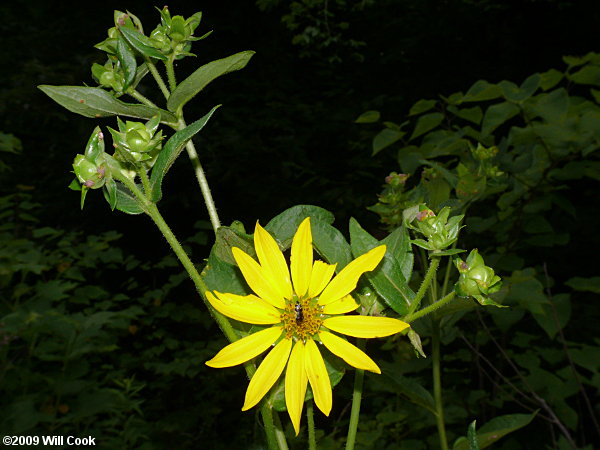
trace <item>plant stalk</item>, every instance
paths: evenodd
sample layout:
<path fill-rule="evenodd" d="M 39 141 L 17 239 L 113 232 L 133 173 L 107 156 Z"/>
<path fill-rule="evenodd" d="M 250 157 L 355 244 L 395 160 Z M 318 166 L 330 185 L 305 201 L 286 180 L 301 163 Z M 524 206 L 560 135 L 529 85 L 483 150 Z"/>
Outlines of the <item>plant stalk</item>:
<path fill-rule="evenodd" d="M 441 361 L 440 344 L 440 325 L 439 320 L 432 320 L 432 364 L 434 396 L 436 415 L 436 421 L 440 445 L 440 450 L 448 450 L 448 446 L 446 434 L 442 396 L 441 376 L 440 359 Z"/>
<path fill-rule="evenodd" d="M 150 58 L 146 58 L 145 61 L 149 70 L 154 78 L 162 93 L 166 100 L 168 100 L 170 96 L 170 92 L 165 83 L 162 77 L 158 71 L 155 65 L 151 62 Z"/>
<path fill-rule="evenodd" d="M 355 446 L 357 430 L 359 419 L 362 396 L 362 393 L 364 381 L 364 370 L 356 369 L 355 376 L 353 393 L 351 413 L 346 445 L 346 450 L 353 450 Z M 357 346 L 360 350 L 364 350 L 366 345 L 364 339 L 357 339 Z"/>
<path fill-rule="evenodd" d="M 412 303 L 409 308 L 408 315 L 413 314 L 419 306 L 422 299 L 431 285 L 431 283 L 436 273 L 438 267 L 440 263 L 440 257 L 433 256 L 426 274 L 420 287 Z"/>
<path fill-rule="evenodd" d="M 208 211 L 211 224 L 215 233 L 221 225 L 213 198 L 210 189 L 209 185 L 194 145 L 191 139 L 186 143 L 186 149 L 194 170 L 198 182 Z M 187 126 L 184 119 L 180 117 L 177 130 L 182 130 Z"/>
<path fill-rule="evenodd" d="M 310 399 L 307 403 L 307 410 L 306 412 L 307 416 L 308 430 L 309 446 L 309 450 L 317 450 L 316 441 L 315 428 L 313 407 L 314 401 Z"/>

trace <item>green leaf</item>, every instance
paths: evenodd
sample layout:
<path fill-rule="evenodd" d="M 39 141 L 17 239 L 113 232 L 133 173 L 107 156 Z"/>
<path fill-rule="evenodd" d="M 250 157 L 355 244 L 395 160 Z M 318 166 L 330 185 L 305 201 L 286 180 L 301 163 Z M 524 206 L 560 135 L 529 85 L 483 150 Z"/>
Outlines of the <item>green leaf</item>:
<path fill-rule="evenodd" d="M 571 74 L 567 74 L 567 78 L 576 83 L 579 84 L 591 85 L 600 86 L 600 67 L 595 65 L 586 65 L 576 72 Z"/>
<path fill-rule="evenodd" d="M 486 111 L 482 123 L 482 135 L 490 135 L 496 128 L 519 113 L 520 109 L 518 106 L 513 103 L 507 102 L 504 102 L 490 106 Z"/>
<path fill-rule="evenodd" d="M 469 450 L 480 450 L 480 449 L 477 438 L 476 429 L 476 420 L 475 420 L 468 426 L 467 438 L 469 446 Z"/>
<path fill-rule="evenodd" d="M 414 258 L 410 241 L 410 237 L 407 228 L 403 226 L 400 226 L 380 242 L 387 246 L 387 252 L 395 258 L 398 262 L 405 280 L 411 280 Z"/>
<path fill-rule="evenodd" d="M 100 88 L 72 86 L 61 86 L 41 85 L 37 87 L 59 104 L 70 111 L 83 116 L 91 118 L 108 117 L 116 115 L 125 116 L 143 119 L 150 119 L 155 115 L 160 114 L 162 123 L 170 125 L 174 125 L 178 122 L 176 116 L 167 111 L 139 104 L 128 104 L 116 99 L 106 91 Z"/>
<path fill-rule="evenodd" d="M 453 105 L 449 105 L 448 110 L 457 116 L 461 118 L 469 121 L 477 125 L 480 125 L 483 115 L 482 110 L 480 106 L 476 106 L 471 108 L 463 108 L 461 109 Z"/>
<path fill-rule="evenodd" d="M 422 99 L 418 101 L 417 101 L 411 108 L 409 112 L 409 116 L 416 115 L 420 114 L 429 110 L 433 108 L 437 102 L 436 100 L 430 100 Z"/>
<path fill-rule="evenodd" d="M 119 210 L 128 214 L 135 215 L 143 213 L 144 209 L 132 192 L 125 186 L 121 182 L 116 182 L 116 201 L 115 208 Z M 142 189 L 142 185 L 138 185 L 140 189 Z"/>
<path fill-rule="evenodd" d="M 382 370 L 381 376 L 376 378 L 381 378 L 381 380 L 377 379 L 372 380 L 376 383 L 382 383 L 388 389 L 406 398 L 413 403 L 425 409 L 430 412 L 435 416 L 437 415 L 433 398 L 430 392 L 427 390 L 415 379 L 404 376 L 400 374 L 396 365 L 384 362 L 379 363 Z"/>
<path fill-rule="evenodd" d="M 372 144 L 372 157 L 378 153 L 385 148 L 391 145 L 399 140 L 406 134 L 405 132 L 392 129 L 388 128 L 385 128 L 378 133 L 374 138 Z"/>
<path fill-rule="evenodd" d="M 388 252 L 386 247 L 386 253 L 382 262 L 373 272 L 366 272 L 365 275 L 375 290 L 392 309 L 400 315 L 405 315 L 408 311 L 408 307 L 412 301 L 415 295 L 409 286 L 402 272 L 401 265 L 394 255 Z M 350 218 L 350 233 L 352 254 L 355 258 L 367 252 L 381 243 L 360 226 L 354 218 Z"/>
<path fill-rule="evenodd" d="M 352 261 L 352 253 L 349 245 L 341 232 L 332 226 L 322 221 L 311 221 L 311 228 L 313 235 L 313 244 L 318 253 L 330 264 L 337 263 L 336 272 L 339 273 L 346 265 Z"/>
<path fill-rule="evenodd" d="M 495 99 L 502 96 L 502 89 L 497 85 L 491 84 L 484 80 L 480 80 L 475 82 L 463 97 L 461 102 L 478 101 L 485 101 Z"/>
<path fill-rule="evenodd" d="M 137 66 L 135 56 L 123 37 L 119 34 L 117 41 L 117 57 L 119 61 L 125 75 L 125 82 L 123 87 L 123 91 L 126 91 L 128 87 L 132 84 L 136 76 L 136 72 Z"/>
<path fill-rule="evenodd" d="M 256 257 L 252 236 L 247 235 L 229 227 L 222 226 L 217 229 L 215 245 L 213 247 L 213 251 L 220 260 L 232 265 L 237 265 L 231 250 L 234 247 L 239 248 L 252 257 Z"/>
<path fill-rule="evenodd" d="M 449 250 L 444 250 L 437 252 L 435 252 L 435 251 L 431 253 L 431 256 L 441 257 L 442 256 L 449 256 L 465 252 L 467 250 L 459 249 L 447 249 Z"/>
<path fill-rule="evenodd" d="M 380 115 L 379 111 L 371 110 L 363 113 L 353 122 L 358 123 L 372 123 L 376 122 L 380 119 Z"/>
<path fill-rule="evenodd" d="M 142 55 L 147 57 L 160 59 L 161 60 L 167 60 L 166 56 L 152 46 L 150 39 L 141 33 L 134 29 L 123 27 L 119 27 L 120 32 L 130 45 Z"/>
<path fill-rule="evenodd" d="M 531 414 L 515 414 L 499 416 L 493 419 L 481 427 L 477 433 L 477 439 L 480 449 L 486 448 L 506 435 L 512 432 L 524 427 L 530 423 L 538 412 L 536 411 Z M 462 437 L 454 443 L 453 450 L 470 450 L 468 438 Z"/>
<path fill-rule="evenodd" d="M 542 90 L 546 91 L 552 88 L 562 80 L 564 74 L 560 72 L 555 69 L 551 69 L 541 74 L 540 86 Z"/>
<path fill-rule="evenodd" d="M 185 128 L 176 132 L 166 143 L 160 153 L 153 168 L 150 181 L 152 189 L 151 196 L 152 201 L 157 202 L 162 198 L 162 182 L 166 174 L 189 140 L 204 127 L 213 114 L 220 105 L 217 105 L 208 113 L 203 117 Z"/>
<path fill-rule="evenodd" d="M 600 277 L 596 276 L 597 277 L 582 278 L 584 277 L 574 277 L 565 282 L 566 285 L 577 291 L 585 291 L 600 294 Z"/>
<path fill-rule="evenodd" d="M 519 88 L 514 83 L 504 80 L 499 83 L 503 93 L 504 98 L 510 102 L 519 103 L 530 97 L 539 88 L 541 81 L 541 76 L 536 73 L 527 78 Z"/>
<path fill-rule="evenodd" d="M 216 244 L 210 253 L 207 264 L 201 274 L 201 275 L 209 290 L 236 294 L 239 295 L 246 295 L 251 292 L 246 283 L 239 269 L 234 265 L 228 263 L 220 259 L 217 255 Z"/>
<path fill-rule="evenodd" d="M 415 128 L 410 138 L 411 140 L 431 130 L 439 125 L 442 121 L 444 117 L 442 113 L 436 112 L 421 116 L 418 120 L 416 124 Z"/>
<path fill-rule="evenodd" d="M 199 68 L 187 78 L 181 82 L 171 94 L 167 102 L 167 108 L 171 111 L 177 111 L 216 78 L 233 71 L 239 70 L 245 67 L 251 58 L 256 53 L 253 51 L 244 51 L 219 60 L 213 61 Z"/>
<path fill-rule="evenodd" d="M 335 219 L 334 215 L 330 212 L 320 207 L 309 205 L 296 205 L 284 211 L 272 219 L 265 227 L 282 245 L 284 249 L 290 248 L 292 240 L 301 222 L 307 217 L 311 217 L 311 225 L 318 221 L 328 224 L 332 224 Z"/>

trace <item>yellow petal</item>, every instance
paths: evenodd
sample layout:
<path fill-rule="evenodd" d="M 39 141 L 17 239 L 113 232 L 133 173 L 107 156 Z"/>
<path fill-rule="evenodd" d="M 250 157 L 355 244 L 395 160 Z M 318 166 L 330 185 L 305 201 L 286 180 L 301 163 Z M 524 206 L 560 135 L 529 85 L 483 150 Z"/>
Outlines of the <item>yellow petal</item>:
<path fill-rule="evenodd" d="M 292 288 L 289 270 L 285 259 L 275 239 L 263 228 L 257 222 L 254 235 L 254 242 L 257 255 L 265 277 L 282 297 L 288 299 L 292 299 Z"/>
<path fill-rule="evenodd" d="M 246 392 L 245 401 L 241 411 L 248 410 L 257 404 L 270 389 L 280 376 L 287 362 L 291 349 L 292 343 L 291 339 L 283 339 L 268 353 L 250 381 L 249 385 Z"/>
<path fill-rule="evenodd" d="M 334 273 L 337 264 L 330 265 L 322 261 L 319 260 L 315 261 L 312 269 L 308 292 L 308 297 L 313 298 L 320 294 L 327 285 L 331 279 Z"/>
<path fill-rule="evenodd" d="M 323 321 L 323 325 L 329 329 L 350 336 L 362 338 L 372 338 L 389 336 L 402 331 L 410 326 L 409 324 L 393 318 L 356 315 L 348 315 L 346 316 L 337 316 L 328 318 Z"/>
<path fill-rule="evenodd" d="M 332 407 L 332 392 L 330 380 L 326 369 L 324 361 L 320 353 L 314 340 L 309 338 L 306 342 L 305 351 L 305 369 L 312 388 L 314 399 L 317 406 L 324 414 L 328 416 Z"/>
<path fill-rule="evenodd" d="M 340 299 L 325 306 L 323 308 L 322 312 L 329 315 L 342 314 L 350 312 L 356 310 L 359 306 L 352 297 L 351 295 L 346 295 Z"/>
<path fill-rule="evenodd" d="M 291 248 L 291 273 L 295 292 L 298 297 L 303 297 L 308 290 L 312 272 L 313 258 L 312 237 L 309 216 L 299 225 L 294 237 Z"/>
<path fill-rule="evenodd" d="M 345 340 L 335 335 L 325 331 L 319 331 L 319 337 L 322 342 L 330 351 L 344 360 L 350 365 L 359 369 L 371 371 L 380 374 L 381 372 L 377 365 L 369 356 L 359 349 Z"/>
<path fill-rule="evenodd" d="M 232 247 L 232 253 L 246 281 L 252 290 L 260 297 L 276 307 L 283 309 L 285 308 L 285 302 L 282 295 L 278 293 L 276 289 L 274 289 L 264 275 L 261 267 L 256 261 L 243 251 L 236 247 Z"/>
<path fill-rule="evenodd" d="M 342 269 L 325 289 L 319 299 L 319 305 L 325 305 L 341 298 L 348 294 L 355 289 L 359 278 L 363 273 L 375 269 L 385 254 L 386 248 L 384 244 L 371 250 L 355 259 Z"/>
<path fill-rule="evenodd" d="M 285 383 L 285 392 L 286 406 L 295 431 L 297 436 L 299 433 L 301 416 L 307 388 L 307 377 L 305 369 L 305 347 L 302 341 L 298 340 L 295 344 L 292 350 L 286 370 Z"/>
<path fill-rule="evenodd" d="M 233 294 L 215 292 L 216 298 L 210 291 L 206 291 L 205 296 L 213 307 L 222 314 L 233 319 L 248 323 L 257 324 L 275 324 L 281 322 L 280 313 L 278 310 L 268 303 L 254 295 L 241 296 Z"/>
<path fill-rule="evenodd" d="M 269 348 L 281 335 L 282 331 L 282 327 L 272 327 L 259 331 L 232 343 L 226 346 L 220 351 L 210 360 L 204 363 L 211 367 L 218 368 L 234 366 L 245 362 L 259 355 Z"/>

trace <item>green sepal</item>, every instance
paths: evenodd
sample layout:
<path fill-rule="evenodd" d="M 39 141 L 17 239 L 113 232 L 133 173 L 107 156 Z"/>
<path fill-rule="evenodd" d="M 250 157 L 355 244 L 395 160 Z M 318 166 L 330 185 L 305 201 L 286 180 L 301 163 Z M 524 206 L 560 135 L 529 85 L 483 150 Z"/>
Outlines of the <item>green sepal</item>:
<path fill-rule="evenodd" d="M 68 189 L 75 191 L 81 191 L 82 189 L 81 183 L 79 181 L 76 176 L 76 178 L 73 179 L 68 186 Z"/>
<path fill-rule="evenodd" d="M 117 185 L 115 180 L 112 178 L 106 181 L 105 188 L 103 191 L 105 198 L 110 205 L 112 212 L 116 208 L 117 202 Z"/>
<path fill-rule="evenodd" d="M 82 211 L 83 209 L 86 196 L 89 189 L 87 187 L 83 186 L 82 185 L 81 190 L 80 207 Z"/>
<path fill-rule="evenodd" d="M 449 256 L 465 252 L 467 250 L 461 249 L 448 249 L 450 250 L 437 251 L 433 250 L 429 257 L 438 256 Z"/>
<path fill-rule="evenodd" d="M 119 27 L 119 30 L 127 42 L 138 52 L 143 56 L 150 58 L 154 58 L 162 60 L 167 60 L 168 58 L 154 47 L 150 39 L 139 32 L 125 27 Z"/>
<path fill-rule="evenodd" d="M 104 153 L 105 147 L 103 135 L 99 126 L 96 126 L 93 131 L 89 138 L 85 148 L 85 156 L 88 161 L 96 163 L 98 159 L 98 157 Z"/>

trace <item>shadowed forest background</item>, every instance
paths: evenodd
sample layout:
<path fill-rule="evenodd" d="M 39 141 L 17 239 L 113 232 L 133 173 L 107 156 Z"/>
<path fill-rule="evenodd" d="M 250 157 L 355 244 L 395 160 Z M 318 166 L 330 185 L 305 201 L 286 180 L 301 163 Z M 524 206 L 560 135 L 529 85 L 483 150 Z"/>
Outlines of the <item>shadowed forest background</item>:
<path fill-rule="evenodd" d="M 242 369 L 214 370 L 203 365 L 226 342 L 157 230 L 145 217 L 112 212 L 98 191 L 89 193 L 83 212 L 79 207 L 79 193 L 69 190 L 73 157 L 82 150 L 95 125 L 115 127 L 113 119 L 91 120 L 66 111 L 37 89 L 37 84 L 96 86 L 89 68 L 105 56 L 92 46 L 105 38 L 115 9 L 135 13 L 150 32 L 161 17 L 151 1 L 87 2 L 84 8 L 63 2 L 17 1 L 0 5 L 0 132 L 19 138 L 23 148 L 3 135 L 0 171 L 0 430 L 4 434 L 94 434 L 103 448 L 261 448 L 261 428 L 256 411 L 240 412 L 247 382 Z M 197 58 L 184 58 L 176 67 L 180 81 L 201 64 L 244 50 L 257 51 L 247 67 L 213 82 L 185 109 L 188 121 L 202 116 L 216 104 L 223 104 L 195 141 L 224 226 L 238 219 L 250 230 L 296 204 L 318 205 L 335 213 L 337 227 L 345 233 L 350 216 L 381 240 L 395 223 L 372 211 L 388 175 L 413 166 L 397 154 L 406 143 L 400 138 L 373 155 L 373 140 L 388 121 L 403 124 L 415 102 L 466 91 L 478 80 L 522 82 L 534 73 L 567 69 L 562 56 L 581 57 L 600 50 L 600 7 L 596 1 L 527 0 L 299 1 L 259 0 L 255 2 L 170 1 L 170 13 L 186 16 L 203 11 L 198 36 L 212 29 L 214 34 L 191 47 Z M 600 338 L 597 331 L 599 282 L 594 258 L 598 242 L 598 196 L 600 127 L 589 150 L 556 158 L 529 196 L 486 228 L 484 217 L 497 207 L 494 195 L 472 207 L 474 233 L 463 237 L 472 246 L 489 252 L 495 271 L 507 280 L 506 309 L 469 311 L 447 324 L 444 385 L 451 442 L 463 435 L 472 419 L 480 426 L 499 415 L 539 413 L 527 426 L 493 445 L 497 449 L 594 448 L 599 445 Z M 391 375 L 368 377 L 359 435 L 359 448 L 436 449 L 435 421 L 414 392 L 429 388 L 428 359 L 416 358 L 411 345 L 392 339 L 369 345 Z M 178 160 L 164 185 L 160 209 L 201 268 L 214 240 L 207 214 L 189 164 Z M 335 390 L 331 417 L 316 416 L 321 448 L 342 448 L 353 379 L 347 375 Z M 598 105 L 600 80 L 600 56 L 585 61 L 593 67 L 591 79 L 564 81 L 565 90 Z M 409 378 L 416 385 L 412 394 L 394 387 L 393 376 Z M 512 123 L 499 124 L 492 143 L 501 147 Z M 381 121 L 354 123 L 368 110 L 380 111 Z M 538 207 L 541 199 L 553 197 L 552 183 L 561 185 L 555 204 Z M 528 226 L 537 217 L 544 217 L 543 232 Z M 145 96 L 158 100 L 161 94 L 149 83 Z M 553 178 L 548 171 L 576 163 Z M 423 167 L 417 164 L 413 178 L 418 180 Z M 452 159 L 440 152 L 440 165 Z M 306 447 L 301 437 L 291 448 Z"/>

